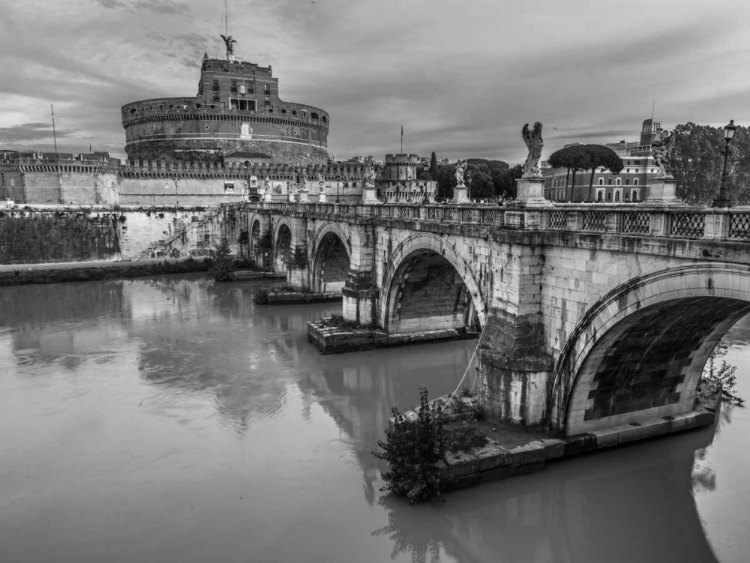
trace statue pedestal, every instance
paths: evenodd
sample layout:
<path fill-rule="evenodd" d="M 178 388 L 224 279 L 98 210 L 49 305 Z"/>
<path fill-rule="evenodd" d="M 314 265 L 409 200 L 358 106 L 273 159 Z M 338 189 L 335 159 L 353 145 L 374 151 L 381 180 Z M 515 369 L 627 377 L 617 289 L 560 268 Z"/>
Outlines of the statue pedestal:
<path fill-rule="evenodd" d="M 468 197 L 468 188 L 464 185 L 462 186 L 457 186 L 453 188 L 453 197 L 451 202 L 455 204 L 463 204 L 472 203 Z"/>
<path fill-rule="evenodd" d="M 296 202 L 296 196 L 295 194 L 290 192 L 291 193 L 288 193 L 287 201 L 290 203 L 292 203 Z"/>
<path fill-rule="evenodd" d="M 515 200 L 511 204 L 511 206 L 518 207 L 540 207 L 550 204 L 544 197 L 544 178 L 540 177 L 533 177 L 531 178 L 522 178 L 516 180 L 517 195 Z"/>
<path fill-rule="evenodd" d="M 298 198 L 300 203 L 307 203 L 309 202 L 308 191 L 306 190 L 300 190 L 299 194 L 299 198 Z"/>
<path fill-rule="evenodd" d="M 377 189 L 372 185 L 366 185 L 363 191 L 363 198 L 362 200 L 364 204 L 376 204 L 380 203 L 380 202 L 377 196 Z"/>
<path fill-rule="evenodd" d="M 327 201 L 326 194 L 324 190 L 321 190 L 319 193 L 319 200 L 318 198 L 319 203 L 326 203 Z"/>
<path fill-rule="evenodd" d="M 262 201 L 267 202 L 273 202 L 272 193 L 270 189 L 267 189 L 264 194 L 262 200 Z"/>
<path fill-rule="evenodd" d="M 659 205 L 673 205 L 681 203 L 676 194 L 676 180 L 672 178 L 657 178 L 653 179 L 649 187 L 647 197 L 644 203 Z"/>

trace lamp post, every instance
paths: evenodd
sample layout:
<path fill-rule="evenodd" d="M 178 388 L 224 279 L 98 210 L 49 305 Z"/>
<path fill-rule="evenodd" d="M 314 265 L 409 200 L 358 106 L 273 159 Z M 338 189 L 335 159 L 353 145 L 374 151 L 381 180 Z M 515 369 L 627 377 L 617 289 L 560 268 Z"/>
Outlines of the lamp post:
<path fill-rule="evenodd" d="M 336 179 L 336 186 L 337 190 L 336 197 L 336 202 L 337 204 L 340 203 L 339 192 L 340 187 L 341 183 L 341 176 L 337 176 Z"/>
<path fill-rule="evenodd" d="M 175 177 L 173 178 L 175 186 L 176 196 L 176 207 L 179 207 L 179 198 L 178 187 L 179 175 L 175 175 Z"/>
<path fill-rule="evenodd" d="M 732 119 L 729 124 L 724 127 L 724 134 L 725 146 L 722 152 L 724 157 L 722 174 L 719 195 L 713 202 L 712 207 L 730 207 L 730 201 L 726 193 L 726 188 L 727 166 L 729 151 L 729 146 L 736 130 L 737 126 L 734 125 L 734 121 Z"/>

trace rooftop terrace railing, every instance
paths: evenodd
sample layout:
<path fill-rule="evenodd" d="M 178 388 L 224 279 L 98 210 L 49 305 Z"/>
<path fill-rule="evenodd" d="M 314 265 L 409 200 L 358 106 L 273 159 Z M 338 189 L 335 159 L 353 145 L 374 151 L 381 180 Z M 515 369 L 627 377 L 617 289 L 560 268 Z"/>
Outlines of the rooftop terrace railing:
<path fill-rule="evenodd" d="M 307 214 L 330 218 L 338 216 L 343 220 L 372 218 L 384 221 L 415 221 L 445 225 L 465 225 L 514 230 L 543 230 L 569 232 L 708 239 L 750 240 L 750 206 L 724 209 L 689 206 L 651 206 L 645 203 L 604 206 L 600 204 L 569 204 L 535 208 L 482 206 L 382 204 L 376 205 L 324 203 L 247 202 L 225 205 L 263 212 L 290 214 Z M 529 213 L 537 215 L 532 221 L 528 217 Z"/>

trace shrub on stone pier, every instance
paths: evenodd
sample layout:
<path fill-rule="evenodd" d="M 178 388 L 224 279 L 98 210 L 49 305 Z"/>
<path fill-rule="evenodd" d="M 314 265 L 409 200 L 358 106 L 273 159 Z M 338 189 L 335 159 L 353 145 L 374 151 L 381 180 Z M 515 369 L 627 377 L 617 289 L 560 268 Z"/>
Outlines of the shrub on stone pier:
<path fill-rule="evenodd" d="M 407 497 L 411 504 L 430 500 L 434 498 L 443 501 L 442 491 L 446 484 L 441 477 L 437 464 L 444 457 L 447 443 L 443 427 L 435 407 L 429 403 L 427 388 L 420 387 L 420 405 L 416 420 L 408 419 L 394 407 L 392 427 L 386 430 L 386 441 L 379 440 L 378 445 L 383 452 L 372 452 L 376 457 L 387 462 L 390 469 L 382 475 L 387 484 L 380 490 Z"/>

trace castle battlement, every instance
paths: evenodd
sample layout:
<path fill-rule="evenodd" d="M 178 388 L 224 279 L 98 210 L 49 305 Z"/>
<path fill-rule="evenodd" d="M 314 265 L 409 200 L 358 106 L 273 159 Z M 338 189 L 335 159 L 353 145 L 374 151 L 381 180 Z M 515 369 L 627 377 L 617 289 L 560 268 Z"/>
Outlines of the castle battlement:
<path fill-rule="evenodd" d="M 122 106 L 122 121 L 126 134 L 126 151 L 130 160 L 164 160 L 223 161 L 225 157 L 237 151 L 264 154 L 272 161 L 300 165 L 324 163 L 328 160 L 327 139 L 329 128 L 329 114 L 316 106 L 283 101 L 279 96 L 278 79 L 272 76 L 272 68 L 242 61 L 205 58 L 202 63 L 197 97 L 156 98 L 134 102 Z"/>

